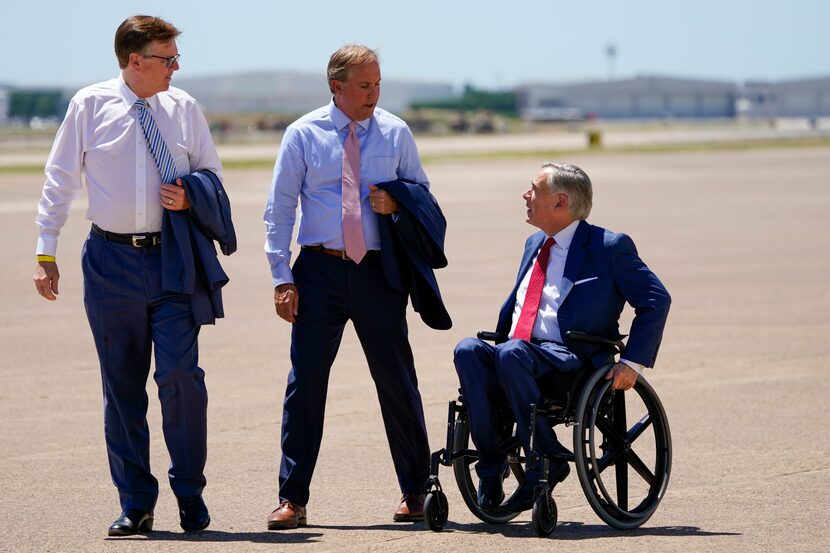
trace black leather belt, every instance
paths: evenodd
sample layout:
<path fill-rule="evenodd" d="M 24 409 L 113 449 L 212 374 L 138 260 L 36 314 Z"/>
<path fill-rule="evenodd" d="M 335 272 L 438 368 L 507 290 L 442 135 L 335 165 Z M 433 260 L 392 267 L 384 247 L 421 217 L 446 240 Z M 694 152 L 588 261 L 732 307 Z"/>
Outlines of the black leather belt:
<path fill-rule="evenodd" d="M 327 248 L 321 245 L 303 245 L 301 249 L 316 251 L 341 258 L 343 260 L 353 260 L 346 254 L 346 250 L 340 250 Z M 365 254 L 367 256 L 379 253 L 381 250 L 367 250 Z"/>
<path fill-rule="evenodd" d="M 134 235 L 126 234 L 121 234 L 109 232 L 102 229 L 93 223 L 92 226 L 92 231 L 102 236 L 108 241 L 123 244 L 127 244 L 139 248 L 156 246 L 161 243 L 160 233 L 147 233 Z"/>

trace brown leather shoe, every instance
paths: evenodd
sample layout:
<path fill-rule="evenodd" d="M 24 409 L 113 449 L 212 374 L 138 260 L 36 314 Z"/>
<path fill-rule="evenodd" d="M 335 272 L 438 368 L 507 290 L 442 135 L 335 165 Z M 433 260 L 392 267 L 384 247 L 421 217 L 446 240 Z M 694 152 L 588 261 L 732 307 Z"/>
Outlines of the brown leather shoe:
<path fill-rule="evenodd" d="M 393 520 L 397 522 L 413 522 L 423 520 L 424 514 L 424 505 L 425 495 L 410 495 L 404 494 L 396 511 L 393 516 Z"/>
<path fill-rule="evenodd" d="M 293 529 L 299 526 L 306 526 L 307 520 L 306 508 L 287 500 L 282 500 L 277 508 L 271 513 L 267 519 L 268 530 Z"/>

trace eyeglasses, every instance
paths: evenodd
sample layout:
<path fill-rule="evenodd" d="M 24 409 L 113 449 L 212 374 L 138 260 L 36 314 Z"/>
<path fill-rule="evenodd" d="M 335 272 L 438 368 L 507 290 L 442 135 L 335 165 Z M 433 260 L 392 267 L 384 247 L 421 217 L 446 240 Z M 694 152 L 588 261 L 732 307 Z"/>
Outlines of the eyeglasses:
<path fill-rule="evenodd" d="M 164 60 L 167 68 L 169 68 L 180 59 L 181 54 L 175 54 L 177 55 L 167 57 L 155 55 L 150 54 L 143 57 L 147 58 L 155 58 Z"/>

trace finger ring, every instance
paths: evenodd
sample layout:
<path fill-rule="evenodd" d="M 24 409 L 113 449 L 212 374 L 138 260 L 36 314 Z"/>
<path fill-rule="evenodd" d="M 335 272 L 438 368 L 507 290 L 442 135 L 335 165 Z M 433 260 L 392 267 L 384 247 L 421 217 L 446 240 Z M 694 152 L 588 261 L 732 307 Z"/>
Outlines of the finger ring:
<path fill-rule="evenodd" d="M 167 201 L 168 205 L 172 205 L 173 204 L 173 200 L 172 199 L 168 199 Z"/>

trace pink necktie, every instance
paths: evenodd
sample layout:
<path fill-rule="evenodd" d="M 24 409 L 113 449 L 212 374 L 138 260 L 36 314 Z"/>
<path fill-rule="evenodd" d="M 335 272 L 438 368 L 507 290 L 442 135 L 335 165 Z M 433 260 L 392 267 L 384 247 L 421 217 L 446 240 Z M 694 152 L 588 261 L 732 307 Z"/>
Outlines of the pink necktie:
<path fill-rule="evenodd" d="M 531 273 L 530 281 L 527 289 L 518 322 L 513 335 L 514 339 L 530 340 L 534 326 L 539 307 L 546 276 L 547 267 L 550 255 L 550 250 L 555 242 L 551 236 L 544 243 L 537 257 Z"/>
<path fill-rule="evenodd" d="M 349 125 L 349 133 L 344 144 L 344 150 L 342 168 L 342 222 L 346 254 L 356 263 L 360 263 L 366 252 L 363 233 L 361 213 L 360 194 L 360 159 L 359 142 L 355 130 L 355 122 L 351 121 Z"/>

